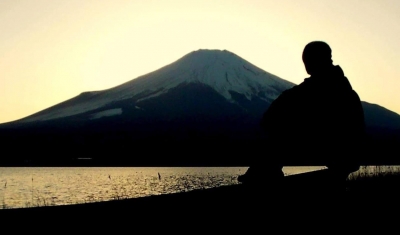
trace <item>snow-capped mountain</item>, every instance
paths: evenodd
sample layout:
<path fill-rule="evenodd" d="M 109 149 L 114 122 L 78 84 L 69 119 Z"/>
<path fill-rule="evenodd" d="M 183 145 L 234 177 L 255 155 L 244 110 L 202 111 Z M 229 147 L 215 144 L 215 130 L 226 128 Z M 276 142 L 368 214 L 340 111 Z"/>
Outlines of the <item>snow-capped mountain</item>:
<path fill-rule="evenodd" d="M 85 92 L 74 98 L 21 120 L 19 122 L 28 122 L 54 120 L 55 119 L 69 117 L 76 115 L 88 114 L 88 119 L 93 119 L 122 114 L 124 109 L 122 104 L 118 105 L 116 104 L 122 101 L 130 102 L 137 109 L 142 109 L 141 104 L 146 100 L 152 99 L 166 94 L 175 88 L 190 85 L 202 85 L 210 88 L 230 103 L 240 105 L 235 98 L 235 94 L 240 96 L 244 99 L 250 101 L 256 98 L 269 103 L 273 100 L 284 90 L 294 85 L 294 84 L 271 74 L 255 66 L 231 52 L 227 51 L 213 50 L 198 50 L 188 54 L 176 61 L 158 70 L 132 80 L 116 87 L 107 90 L 91 92 Z"/>

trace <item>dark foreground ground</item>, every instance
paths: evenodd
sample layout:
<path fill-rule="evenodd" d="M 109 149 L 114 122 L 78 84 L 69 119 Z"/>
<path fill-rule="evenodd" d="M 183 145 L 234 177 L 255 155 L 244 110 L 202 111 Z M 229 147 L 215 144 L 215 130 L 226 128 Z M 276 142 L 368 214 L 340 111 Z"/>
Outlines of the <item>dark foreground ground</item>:
<path fill-rule="evenodd" d="M 336 190 L 327 183 L 324 170 L 310 174 L 304 174 L 286 177 L 283 183 L 278 186 L 264 184 L 251 187 L 240 185 L 225 186 L 217 188 L 180 193 L 121 200 L 73 205 L 0 210 L 0 220 L 4 228 L 12 228 L 16 231 L 22 231 L 57 234 L 66 232 L 83 233 L 113 233 L 147 233 L 151 234 L 165 232 L 196 234 L 203 233 L 232 233 L 237 234 L 243 232 L 253 234 L 260 230 L 265 231 L 275 228 L 281 231 L 297 230 L 302 228 L 311 230 L 322 229 L 320 233 L 331 233 L 327 230 L 336 229 L 346 231 L 353 226 L 358 232 L 364 229 L 370 230 L 379 225 L 380 233 L 386 228 L 396 228 L 400 213 L 399 198 L 400 193 L 394 186 L 389 190 Z"/>

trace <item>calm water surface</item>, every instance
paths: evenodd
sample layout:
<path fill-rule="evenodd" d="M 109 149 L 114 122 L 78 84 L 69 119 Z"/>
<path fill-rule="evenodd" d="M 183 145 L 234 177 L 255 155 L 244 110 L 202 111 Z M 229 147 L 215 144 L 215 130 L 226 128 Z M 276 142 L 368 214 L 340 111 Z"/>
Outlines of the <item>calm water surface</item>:
<path fill-rule="evenodd" d="M 246 171 L 247 167 L 163 167 L 157 168 L 149 167 L 38 167 L 0 167 L 0 209 L 53 205 L 61 205 L 130 198 L 187 191 L 198 189 L 237 184 L 237 177 Z M 284 173 L 288 175 L 321 169 L 325 167 L 284 167 Z"/>

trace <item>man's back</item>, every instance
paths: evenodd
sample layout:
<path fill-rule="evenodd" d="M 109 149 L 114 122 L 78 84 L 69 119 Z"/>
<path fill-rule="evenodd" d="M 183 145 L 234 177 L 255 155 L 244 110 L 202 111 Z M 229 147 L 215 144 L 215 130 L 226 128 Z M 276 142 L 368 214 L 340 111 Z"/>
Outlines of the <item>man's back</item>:
<path fill-rule="evenodd" d="M 296 155 L 302 156 L 302 161 L 307 162 L 325 162 L 331 164 L 342 164 L 352 160 L 342 158 L 343 155 L 356 154 L 356 146 L 363 134 L 364 128 L 364 116 L 360 100 L 357 94 L 353 89 L 339 66 L 334 66 L 332 69 L 322 74 L 305 79 L 303 83 L 285 91 L 274 101 L 265 113 L 262 119 L 261 124 L 268 138 L 273 149 L 283 149 L 287 146 L 291 146 L 291 151 L 286 152 L 288 156 L 283 156 L 277 153 L 274 155 L 278 158 L 282 158 L 282 163 L 287 158 Z M 355 159 L 355 155 L 350 157 Z"/>

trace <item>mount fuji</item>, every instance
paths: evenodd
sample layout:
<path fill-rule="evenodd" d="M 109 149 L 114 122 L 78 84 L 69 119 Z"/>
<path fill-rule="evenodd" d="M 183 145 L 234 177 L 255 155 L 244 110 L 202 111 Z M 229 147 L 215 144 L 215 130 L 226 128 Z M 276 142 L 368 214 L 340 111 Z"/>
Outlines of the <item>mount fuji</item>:
<path fill-rule="evenodd" d="M 163 109 L 171 110 L 176 104 L 166 103 L 170 98 L 183 104 L 187 104 L 196 98 L 207 107 L 212 107 L 214 102 L 228 102 L 236 108 L 241 108 L 245 112 L 249 112 L 253 115 L 259 116 L 259 111 L 264 111 L 265 105 L 261 110 L 252 108 L 250 102 L 256 102 L 271 103 L 282 91 L 296 84 L 284 80 L 262 70 L 229 51 L 207 50 L 199 50 L 188 54 L 175 62 L 156 71 L 137 78 L 116 87 L 107 90 L 91 92 L 85 92 L 74 98 L 25 118 L 21 119 L 17 123 L 23 123 L 54 120 L 63 118 L 82 119 L 98 119 L 106 117 L 123 115 L 137 111 L 146 112 L 152 109 L 147 106 L 155 100 L 165 106 Z M 206 93 L 218 100 L 203 101 L 202 92 Z M 206 111 L 201 113 L 210 113 Z"/>
<path fill-rule="evenodd" d="M 171 64 L 115 87 L 100 91 L 84 92 L 73 98 L 16 121 L 0 125 L 0 140 L 4 148 L 8 148 L 14 152 L 14 160 L 7 159 L 2 161 L 42 159 L 48 161 L 56 159 L 91 158 L 98 161 L 138 165 L 247 165 L 246 154 L 259 154 L 254 151 L 259 139 L 259 121 L 263 113 L 280 93 L 296 84 L 290 82 L 265 71 L 233 53 L 226 50 L 197 50 L 186 55 Z M 400 129 L 400 116 L 379 106 L 363 102 L 368 126 L 373 127 L 375 131 Z M 234 156 L 240 154 L 240 159 Z"/>

